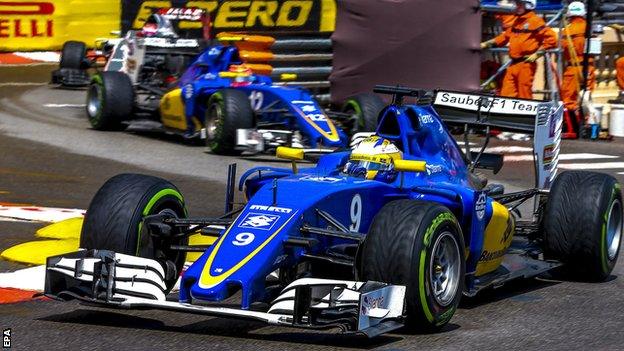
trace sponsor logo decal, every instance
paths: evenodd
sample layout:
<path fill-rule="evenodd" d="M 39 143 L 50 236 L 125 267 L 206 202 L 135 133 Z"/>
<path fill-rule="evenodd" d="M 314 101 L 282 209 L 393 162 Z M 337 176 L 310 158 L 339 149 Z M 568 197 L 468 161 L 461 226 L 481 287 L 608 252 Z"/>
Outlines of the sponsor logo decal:
<path fill-rule="evenodd" d="M 481 111 L 502 114 L 530 115 L 533 116 L 537 114 L 538 106 L 539 102 L 521 100 L 510 98 L 500 98 L 484 97 L 477 95 L 473 95 L 457 93 L 441 92 L 436 95 L 436 97 L 434 105 L 443 106 L 465 110 L 476 111 L 480 109 Z"/>
<path fill-rule="evenodd" d="M 430 175 L 440 173 L 442 172 L 442 166 L 440 165 L 434 165 L 426 164 L 426 170 L 428 175 Z"/>
<path fill-rule="evenodd" d="M 303 112 L 313 112 L 317 111 L 316 107 L 313 105 L 305 105 L 300 107 Z"/>
<path fill-rule="evenodd" d="M 185 87 L 184 91 L 184 95 L 186 99 L 191 99 L 194 93 L 193 86 L 192 84 L 187 84 Z"/>
<path fill-rule="evenodd" d="M 260 91 L 252 91 L 249 96 L 250 104 L 253 110 L 256 111 L 261 109 L 263 104 L 264 98 L 263 93 Z"/>
<path fill-rule="evenodd" d="M 247 228 L 263 230 L 271 230 L 280 217 L 279 215 L 271 215 L 259 213 L 253 213 L 251 212 L 246 215 L 238 226 L 238 227 L 243 228 Z"/>
<path fill-rule="evenodd" d="M 545 170 L 549 170 L 554 159 L 556 147 L 555 144 L 549 144 L 544 147 L 543 152 L 543 166 Z"/>
<path fill-rule="evenodd" d="M 48 38 L 53 37 L 54 30 L 53 29 L 54 24 L 52 16 L 54 15 L 55 9 L 53 2 L 32 2 L 10 1 L 0 1 L 0 38 L 26 38 L 30 39 L 44 37 Z"/>
<path fill-rule="evenodd" d="M 490 252 L 486 250 L 483 251 L 481 257 L 480 255 L 479 261 L 490 261 L 501 257 L 505 255 L 506 249 L 502 249 L 504 250 L 499 250 L 491 252 Z"/>
<path fill-rule="evenodd" d="M 291 213 L 293 209 L 282 207 L 273 206 L 259 205 L 251 205 L 249 210 L 259 210 L 271 212 L 284 213 Z"/>
<path fill-rule="evenodd" d="M 369 311 L 375 308 L 382 308 L 384 301 L 384 296 L 374 297 L 364 296 L 361 309 L 361 314 L 363 315 L 367 315 Z"/>
<path fill-rule="evenodd" d="M 180 20 L 197 21 L 201 20 L 205 13 L 204 9 L 196 8 L 168 8 L 159 10 L 159 13 L 168 19 L 173 20 Z"/>
<path fill-rule="evenodd" d="M 318 176 L 314 176 L 309 175 L 302 177 L 299 179 L 303 180 L 321 182 L 326 182 L 333 183 L 342 180 L 342 178 L 328 177 Z"/>
<path fill-rule="evenodd" d="M 433 123 L 434 121 L 434 119 L 432 115 L 428 114 L 423 114 L 425 115 L 421 115 L 420 118 L 421 123 L 426 124 Z"/>
<path fill-rule="evenodd" d="M 484 192 L 480 192 L 482 193 L 479 193 L 478 198 L 475 205 L 475 210 L 477 217 L 479 220 L 483 220 L 485 214 L 486 204 L 486 196 Z"/>

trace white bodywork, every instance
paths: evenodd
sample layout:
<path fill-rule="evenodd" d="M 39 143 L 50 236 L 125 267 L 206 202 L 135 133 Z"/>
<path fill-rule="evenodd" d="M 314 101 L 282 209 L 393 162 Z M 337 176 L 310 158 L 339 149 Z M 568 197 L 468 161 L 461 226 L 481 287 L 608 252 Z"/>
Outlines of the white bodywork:
<path fill-rule="evenodd" d="M 159 37 L 137 37 L 135 31 L 129 31 L 124 38 L 101 40 L 96 41 L 96 46 L 101 47 L 106 44 L 115 46 L 104 68 L 104 71 L 118 71 L 126 73 L 130 77 L 133 84 L 137 82 L 139 73 L 145 59 L 146 49 L 150 47 L 154 48 L 173 49 L 188 49 L 199 48 L 200 45 L 198 40 L 194 39 L 165 38 Z"/>
<path fill-rule="evenodd" d="M 92 284 L 99 293 L 95 296 L 73 296 L 92 302 L 102 303 L 114 307 L 164 309 L 218 316 L 256 319 L 270 324 L 303 327 L 307 323 L 313 327 L 312 321 L 305 315 L 301 321 L 296 321 L 295 310 L 298 297 L 297 292 L 301 287 L 309 292 L 310 300 L 309 310 L 321 311 L 325 309 L 343 308 L 357 310 L 357 321 L 352 331 L 361 331 L 374 335 L 391 329 L 379 328 L 383 331 L 369 333 L 366 329 L 374 327 L 387 320 L 400 320 L 403 316 L 406 287 L 373 282 L 368 289 L 365 282 L 306 278 L 296 280 L 285 287 L 266 312 L 252 311 L 240 309 L 166 301 L 165 273 L 161 265 L 154 260 L 116 253 L 112 258 L 89 257 L 75 258 L 58 257 L 48 259 L 46 270 L 46 295 L 59 298 L 69 291 L 74 292 L 79 289 L 68 289 L 68 291 L 54 291 L 54 281 L 68 281 L 67 277 L 73 277 L 77 285 L 83 283 L 83 287 Z M 106 298 L 102 297 L 102 289 L 106 290 Z"/>

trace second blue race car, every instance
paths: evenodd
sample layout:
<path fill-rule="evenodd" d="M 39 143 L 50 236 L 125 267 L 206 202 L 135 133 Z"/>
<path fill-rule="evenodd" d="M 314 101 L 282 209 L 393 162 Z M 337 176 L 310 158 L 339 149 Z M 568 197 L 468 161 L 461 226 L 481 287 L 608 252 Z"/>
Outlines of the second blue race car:
<path fill-rule="evenodd" d="M 375 129 L 377 115 L 384 105 L 377 95 L 369 93 L 355 95 L 344 103 L 343 112 L 333 112 L 323 109 L 307 90 L 276 83 L 268 76 L 255 73 L 241 60 L 237 46 L 232 45 L 211 45 L 204 50 L 180 77 L 171 77 L 169 84 L 166 80 L 159 86 L 132 83 L 128 76 L 118 72 L 101 72 L 93 77 L 87 96 L 87 114 L 94 129 L 114 129 L 127 125 L 131 130 L 158 129 L 180 134 L 189 139 L 202 138 L 213 152 L 220 154 L 236 154 L 244 151 L 253 153 L 270 152 L 279 146 L 287 146 L 318 149 L 335 149 L 348 146 L 350 136 L 358 132 L 371 132 Z"/>

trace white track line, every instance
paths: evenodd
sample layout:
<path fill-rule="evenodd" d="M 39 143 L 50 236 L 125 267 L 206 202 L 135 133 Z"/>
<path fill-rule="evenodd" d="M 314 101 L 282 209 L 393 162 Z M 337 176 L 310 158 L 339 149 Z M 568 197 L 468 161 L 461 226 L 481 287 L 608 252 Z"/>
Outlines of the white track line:
<path fill-rule="evenodd" d="M 624 168 L 624 162 L 605 162 L 601 163 L 573 163 L 567 164 L 563 163 L 558 165 L 558 168 L 572 170 L 577 170 L 600 169 L 620 169 Z"/>
<path fill-rule="evenodd" d="M 45 280 L 45 265 L 41 265 L 22 269 L 11 272 L 0 273 L 0 287 L 5 288 L 9 288 L 29 290 L 42 291 L 44 290 Z"/>
<path fill-rule="evenodd" d="M 607 159 L 612 159 L 619 158 L 619 156 L 598 154 L 586 153 L 571 153 L 569 154 L 559 154 L 559 161 L 580 160 Z M 533 161 L 533 155 L 504 155 L 504 161 L 509 162 Z"/>
<path fill-rule="evenodd" d="M 42 105 L 45 107 L 54 107 L 61 108 L 65 107 L 76 108 L 81 108 L 87 106 L 84 104 L 62 104 L 49 103 Z"/>
<path fill-rule="evenodd" d="M 59 62 L 60 58 L 60 54 L 58 52 L 46 51 L 41 51 L 37 52 L 14 52 L 13 55 L 26 58 L 37 61 L 53 63 L 54 62 Z"/>
<path fill-rule="evenodd" d="M 56 222 L 71 218 L 84 216 L 85 210 L 77 209 L 54 208 L 30 206 L 0 206 L 0 221 L 13 221 L 18 220 L 25 221 L 48 222 Z"/>
<path fill-rule="evenodd" d="M 495 147 L 485 148 L 486 153 L 504 154 L 515 153 L 521 153 L 532 152 L 533 148 L 529 147 L 517 146 L 499 146 Z M 475 151 L 477 152 L 481 150 L 481 146 L 477 146 L 471 147 L 471 151 Z M 463 151 L 466 152 L 466 150 L 463 146 L 463 143 L 458 143 Z"/>
<path fill-rule="evenodd" d="M 5 83 L 0 83 L 0 86 L 39 86 L 48 85 L 48 83 L 43 83 L 45 82 L 40 83 L 34 82 L 3 82 Z"/>
<path fill-rule="evenodd" d="M 508 153 L 533 152 L 533 147 L 515 146 L 495 146 L 497 147 L 486 148 L 485 152 L 492 153 L 503 153 L 501 154 Z"/>

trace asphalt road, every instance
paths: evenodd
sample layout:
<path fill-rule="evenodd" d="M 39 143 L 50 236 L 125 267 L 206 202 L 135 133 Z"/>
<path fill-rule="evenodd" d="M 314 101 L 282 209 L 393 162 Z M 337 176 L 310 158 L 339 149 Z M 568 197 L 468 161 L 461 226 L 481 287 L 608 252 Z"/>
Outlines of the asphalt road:
<path fill-rule="evenodd" d="M 475 298 L 465 298 L 452 321 L 440 334 L 419 334 L 393 333 L 371 340 L 364 338 L 264 326 L 258 323 L 159 311 L 124 311 L 106 310 L 73 303 L 37 301 L 0 306 L 0 328 L 12 328 L 12 341 L 14 349 L 97 349 L 152 350 L 205 348 L 233 350 L 314 349 L 341 348 L 352 349 L 415 350 L 477 349 L 486 350 L 517 349 L 622 350 L 624 321 L 623 265 L 620 261 L 609 281 L 597 284 L 553 280 L 548 277 L 519 281 L 501 288 L 487 291 Z M 267 161 L 219 157 L 205 152 L 203 147 L 185 145 L 178 138 L 126 133 L 103 133 L 90 130 L 83 114 L 84 91 L 59 90 L 45 85 L 20 84 L 46 82 L 48 67 L 36 66 L 6 75 L 0 73 L 0 202 L 21 203 L 43 206 L 86 208 L 92 196 L 108 177 L 121 172 L 136 172 L 157 175 L 173 181 L 185 195 L 192 215 L 215 215 L 222 212 L 225 168 L 230 162 L 237 162 L 240 170 Z M 611 143 L 577 141 L 564 143 L 562 153 L 569 155 L 561 163 L 573 168 L 597 167 L 623 181 L 624 166 L 616 164 L 624 155 L 624 142 L 617 140 Z M 501 181 L 511 190 L 532 186 L 531 162 L 523 161 L 528 143 L 493 141 L 492 147 L 516 146 L 515 156 L 492 181 Z M 18 222 L 0 222 L 0 250 L 31 239 L 39 224 Z M 14 263 L 0 262 L 0 272 L 21 267 Z"/>

